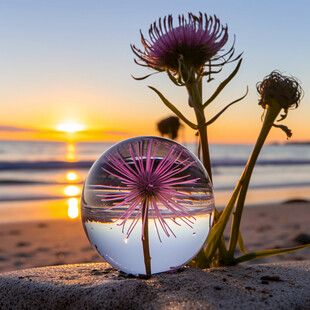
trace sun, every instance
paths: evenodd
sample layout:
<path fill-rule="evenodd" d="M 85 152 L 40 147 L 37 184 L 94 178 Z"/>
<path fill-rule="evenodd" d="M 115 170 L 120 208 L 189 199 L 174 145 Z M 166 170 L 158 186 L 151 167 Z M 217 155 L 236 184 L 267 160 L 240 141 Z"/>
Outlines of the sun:
<path fill-rule="evenodd" d="M 85 126 L 81 124 L 73 123 L 67 123 L 63 124 L 60 124 L 56 127 L 58 131 L 66 132 L 68 133 L 72 133 L 81 131 L 85 129 Z"/>

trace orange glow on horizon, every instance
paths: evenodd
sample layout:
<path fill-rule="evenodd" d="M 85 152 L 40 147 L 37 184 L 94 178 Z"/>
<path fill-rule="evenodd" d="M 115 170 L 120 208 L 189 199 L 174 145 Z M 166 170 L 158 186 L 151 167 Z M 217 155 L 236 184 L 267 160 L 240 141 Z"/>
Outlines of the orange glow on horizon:
<path fill-rule="evenodd" d="M 118 142 L 131 137 L 147 135 L 160 135 L 156 126 L 156 120 L 146 117 L 137 119 L 130 118 L 126 121 L 117 121 L 113 118 L 110 120 L 104 120 L 100 123 L 90 119 L 84 119 L 79 123 L 67 123 L 63 122 L 56 127 L 57 121 L 43 125 L 38 124 L 33 128 L 24 125 L 12 124 L 6 124 L 2 127 L 12 127 L 12 130 L 0 129 L 0 140 L 41 141 L 60 141 L 68 143 L 67 152 L 67 161 L 76 161 L 75 142 Z M 210 143 L 249 144 L 254 144 L 259 134 L 262 124 L 261 120 L 255 116 L 244 120 L 237 117 L 222 117 L 218 121 L 208 128 L 208 137 Z M 293 137 L 289 140 L 294 142 L 301 141 L 309 141 L 308 130 L 303 122 L 297 122 L 289 115 L 291 118 L 286 120 L 286 124 L 293 132 Z M 177 141 L 183 144 L 196 142 L 197 138 L 194 131 L 183 124 L 183 129 L 179 131 L 179 137 Z M 272 142 L 285 143 L 287 139 L 281 130 L 273 128 L 266 143 Z"/>

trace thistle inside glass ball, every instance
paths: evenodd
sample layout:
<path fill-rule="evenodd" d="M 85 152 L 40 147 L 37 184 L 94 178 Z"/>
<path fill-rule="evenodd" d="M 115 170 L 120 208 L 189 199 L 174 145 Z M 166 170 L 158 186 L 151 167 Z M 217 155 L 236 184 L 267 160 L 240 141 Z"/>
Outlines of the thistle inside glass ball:
<path fill-rule="evenodd" d="M 191 260 L 200 250 L 205 242 L 212 224 L 214 211 L 214 199 L 212 187 L 209 177 L 202 164 L 191 152 L 181 145 L 165 138 L 145 136 L 129 139 L 116 144 L 104 153 L 94 164 L 90 170 L 83 189 L 81 208 L 82 220 L 85 231 L 91 243 L 100 255 L 113 266 L 126 273 L 148 275 L 167 271 L 181 267 Z"/>

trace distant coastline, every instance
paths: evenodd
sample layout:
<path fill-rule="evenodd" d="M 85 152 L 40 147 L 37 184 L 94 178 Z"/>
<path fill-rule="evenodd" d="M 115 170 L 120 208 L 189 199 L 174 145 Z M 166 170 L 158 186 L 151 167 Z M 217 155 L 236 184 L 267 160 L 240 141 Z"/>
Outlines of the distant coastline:
<path fill-rule="evenodd" d="M 288 142 L 281 143 L 277 142 L 273 142 L 268 145 L 277 145 L 282 146 L 280 145 L 295 146 L 308 146 L 310 145 L 310 141 L 286 141 Z"/>
<path fill-rule="evenodd" d="M 288 145 L 306 145 L 306 146 L 310 145 L 310 141 L 294 141 L 296 142 L 292 141 L 293 142 L 289 141 L 285 143 Z"/>

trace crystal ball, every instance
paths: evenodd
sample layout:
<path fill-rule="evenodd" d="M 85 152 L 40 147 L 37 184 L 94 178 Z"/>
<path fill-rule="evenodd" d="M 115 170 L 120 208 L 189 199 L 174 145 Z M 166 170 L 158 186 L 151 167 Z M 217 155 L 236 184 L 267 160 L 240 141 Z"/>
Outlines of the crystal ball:
<path fill-rule="evenodd" d="M 202 164 L 193 153 L 179 143 L 162 137 L 144 136 L 125 140 L 113 146 L 100 156 L 91 168 L 84 185 L 81 201 L 81 212 L 83 227 L 90 242 L 101 257 L 113 266 L 126 273 L 148 275 L 177 269 L 183 266 L 196 256 L 206 241 L 214 216 L 214 198 L 212 185 L 209 177 Z"/>

